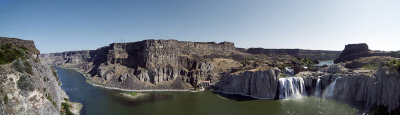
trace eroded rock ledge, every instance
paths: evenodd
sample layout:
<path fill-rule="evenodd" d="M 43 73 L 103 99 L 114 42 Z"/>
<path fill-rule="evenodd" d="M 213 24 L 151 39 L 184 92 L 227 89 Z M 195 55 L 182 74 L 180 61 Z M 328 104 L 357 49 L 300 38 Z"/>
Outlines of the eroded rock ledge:
<path fill-rule="evenodd" d="M 59 85 L 61 85 L 55 72 L 50 66 L 40 63 L 38 56 L 39 52 L 36 48 L 33 41 L 28 41 L 15 38 L 8 38 L 0 37 L 0 56 L 1 54 L 0 63 L 0 114 L 4 115 L 11 114 L 26 114 L 49 115 L 59 115 L 63 109 L 61 105 L 68 97 Z"/>

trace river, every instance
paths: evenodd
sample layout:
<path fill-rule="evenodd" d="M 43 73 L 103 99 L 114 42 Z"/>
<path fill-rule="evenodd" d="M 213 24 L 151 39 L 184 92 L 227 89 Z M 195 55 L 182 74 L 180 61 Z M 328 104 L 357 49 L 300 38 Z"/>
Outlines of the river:
<path fill-rule="evenodd" d="M 198 92 L 149 92 L 145 95 L 135 99 L 130 99 L 120 95 L 121 91 L 105 89 L 100 87 L 97 87 L 87 83 L 83 75 L 75 70 L 59 68 L 57 67 L 57 73 L 63 86 L 60 86 L 65 90 L 71 101 L 78 102 L 83 104 L 82 115 L 163 115 L 213 115 L 217 114 L 240 115 L 271 115 L 292 114 L 313 115 L 317 114 L 332 115 L 338 115 L 355 114 L 358 110 L 346 104 L 313 96 L 292 99 L 276 100 L 258 100 L 244 99 L 241 97 L 230 95 L 224 95 L 216 94 L 210 91 Z"/>

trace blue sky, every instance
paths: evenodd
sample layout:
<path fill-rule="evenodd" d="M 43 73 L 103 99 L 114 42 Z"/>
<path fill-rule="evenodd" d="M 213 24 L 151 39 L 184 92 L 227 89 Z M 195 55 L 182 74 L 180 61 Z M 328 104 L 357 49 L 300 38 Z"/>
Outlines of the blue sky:
<path fill-rule="evenodd" d="M 370 49 L 383 50 L 400 50 L 400 0 L 394 0 L 313 0 L 145 0 L 141 1 L 127 0 L 0 0 L 0 36 L 11 37 L 34 40 L 38 48 L 42 53 L 57 52 L 72 50 L 95 49 L 116 42 L 130 42 L 148 39 L 174 39 L 186 41 L 213 41 L 217 42 L 226 41 L 234 42 L 237 47 L 292 48 L 334 50 L 342 50 L 345 44 L 354 43 L 369 43 Z"/>

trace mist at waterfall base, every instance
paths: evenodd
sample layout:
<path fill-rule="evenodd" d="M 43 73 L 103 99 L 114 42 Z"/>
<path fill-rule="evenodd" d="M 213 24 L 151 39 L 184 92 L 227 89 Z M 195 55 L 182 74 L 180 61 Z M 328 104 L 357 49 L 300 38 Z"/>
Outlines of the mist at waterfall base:
<path fill-rule="evenodd" d="M 133 99 L 126 98 L 120 95 L 121 91 L 111 90 L 93 86 L 86 82 L 84 76 L 75 70 L 69 69 L 55 68 L 57 69 L 57 73 L 62 83 L 61 87 L 65 90 L 71 101 L 78 102 L 83 104 L 82 115 L 109 115 L 113 114 L 118 115 L 128 115 L 126 114 L 145 115 L 159 114 L 166 115 L 176 115 L 187 114 L 194 115 L 217 114 L 244 115 L 262 115 L 269 114 L 273 115 L 290 114 L 302 114 L 306 115 L 315 114 L 341 115 L 348 114 L 355 114 L 358 110 L 346 104 L 328 99 L 321 98 L 313 96 L 304 96 L 304 81 L 299 78 L 287 78 L 280 80 L 285 89 L 281 94 L 289 99 L 277 100 L 254 100 L 248 99 L 240 101 L 228 99 L 226 95 L 219 95 L 215 93 L 207 91 L 194 93 L 192 92 L 149 92 L 144 96 L 139 98 Z"/>

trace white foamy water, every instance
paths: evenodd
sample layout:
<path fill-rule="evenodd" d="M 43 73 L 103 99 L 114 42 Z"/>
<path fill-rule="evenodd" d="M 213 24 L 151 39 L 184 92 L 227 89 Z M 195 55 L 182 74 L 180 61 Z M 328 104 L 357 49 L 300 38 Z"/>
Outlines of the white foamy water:
<path fill-rule="evenodd" d="M 303 78 L 299 77 L 288 77 L 286 78 L 279 78 L 279 98 L 282 99 L 290 98 L 303 97 L 301 96 L 306 95 L 306 91 L 305 89 L 304 82 Z"/>

